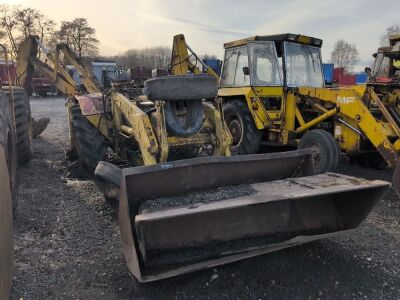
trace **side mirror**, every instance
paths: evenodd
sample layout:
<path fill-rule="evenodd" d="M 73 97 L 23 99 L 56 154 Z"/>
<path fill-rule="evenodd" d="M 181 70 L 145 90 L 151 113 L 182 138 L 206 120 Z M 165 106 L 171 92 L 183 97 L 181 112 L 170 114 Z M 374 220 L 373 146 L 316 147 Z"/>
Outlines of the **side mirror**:
<path fill-rule="evenodd" d="M 244 75 L 249 75 L 249 67 L 243 67 L 243 70 L 242 68 Z"/>
<path fill-rule="evenodd" d="M 371 68 L 367 67 L 365 69 L 365 73 L 367 73 L 369 75 L 371 72 Z"/>

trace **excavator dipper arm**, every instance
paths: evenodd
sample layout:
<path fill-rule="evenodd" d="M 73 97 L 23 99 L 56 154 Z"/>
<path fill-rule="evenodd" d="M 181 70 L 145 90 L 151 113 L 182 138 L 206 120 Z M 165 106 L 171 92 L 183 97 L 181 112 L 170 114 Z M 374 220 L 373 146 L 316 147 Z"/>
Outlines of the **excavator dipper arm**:
<path fill-rule="evenodd" d="M 180 34 L 173 37 L 173 44 L 171 60 L 171 68 L 170 72 L 174 75 L 182 75 L 190 73 L 199 74 L 204 73 L 198 68 L 196 64 L 190 61 L 191 57 L 194 57 L 198 63 L 199 63 L 204 67 L 205 73 L 214 76 L 219 81 L 219 75 L 211 68 L 207 66 L 189 46 L 186 42 L 183 34 Z"/>

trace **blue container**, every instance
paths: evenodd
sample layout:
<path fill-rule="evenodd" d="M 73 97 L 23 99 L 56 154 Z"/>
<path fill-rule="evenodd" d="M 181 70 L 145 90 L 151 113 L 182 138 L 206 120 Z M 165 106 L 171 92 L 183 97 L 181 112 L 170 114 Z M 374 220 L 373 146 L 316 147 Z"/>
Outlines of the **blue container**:
<path fill-rule="evenodd" d="M 323 65 L 323 72 L 325 83 L 325 84 L 330 85 L 332 85 L 334 81 L 334 64 L 326 63 L 325 63 Z"/>
<path fill-rule="evenodd" d="M 221 74 L 222 62 L 221 60 L 217 59 L 206 59 L 202 61 L 207 65 L 207 66 L 211 68 L 219 75 Z"/>
<path fill-rule="evenodd" d="M 362 84 L 366 83 L 368 75 L 364 72 L 359 72 L 361 73 L 356 73 L 356 84 Z"/>

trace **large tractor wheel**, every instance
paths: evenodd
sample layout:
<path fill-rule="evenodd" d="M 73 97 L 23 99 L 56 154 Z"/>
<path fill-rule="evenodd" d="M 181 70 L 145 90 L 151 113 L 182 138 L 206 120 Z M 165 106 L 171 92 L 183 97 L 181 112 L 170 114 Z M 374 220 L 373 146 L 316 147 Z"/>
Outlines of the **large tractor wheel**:
<path fill-rule="evenodd" d="M 316 174 L 328 172 L 334 172 L 338 168 L 340 157 L 340 150 L 337 143 L 331 134 L 323 130 L 319 129 L 313 129 L 304 134 L 299 143 L 298 149 L 302 149 L 311 148 L 314 162 L 314 165 Z"/>
<path fill-rule="evenodd" d="M 30 106 L 29 98 L 24 88 L 15 86 L 13 86 L 14 102 L 14 108 L 15 122 L 17 141 L 17 150 L 18 160 L 20 164 L 25 163 L 31 159 L 33 151 L 32 150 L 31 139 L 32 141 L 32 122 Z M 3 87 L 4 93 L 10 98 L 10 92 L 9 87 Z"/>
<path fill-rule="evenodd" d="M 89 123 L 85 116 L 83 116 L 79 105 L 77 105 L 70 108 L 72 128 L 72 133 L 76 143 L 76 148 L 78 156 L 83 166 L 92 171 L 94 171 L 99 161 L 103 160 L 106 153 L 106 146 L 104 137 L 100 133 L 93 125 Z"/>
<path fill-rule="evenodd" d="M 150 100 L 160 100 L 171 101 L 184 100 L 213 99 L 217 94 L 217 81 L 213 76 L 206 74 L 188 74 L 186 75 L 175 75 L 155 77 L 145 81 L 143 92 L 148 98 Z"/>
<path fill-rule="evenodd" d="M 258 130 L 255 125 L 252 115 L 247 106 L 243 101 L 239 100 L 228 101 L 225 105 L 224 103 L 223 109 L 224 119 L 231 134 L 233 139 L 231 149 L 232 154 L 253 154 L 258 152 L 260 146 L 262 135 L 262 131 Z"/>
<path fill-rule="evenodd" d="M 217 94 L 217 81 L 213 76 L 206 74 L 192 74 L 190 75 L 179 75 L 155 77 L 145 81 L 143 92 L 150 100 L 165 100 L 165 121 L 168 133 L 173 136 L 190 136 L 196 134 L 201 128 L 203 124 L 203 108 L 202 99 L 213 99 Z"/>
<path fill-rule="evenodd" d="M 7 165 L 6 152 L 2 145 L 0 145 L 0 222 L 0 299 L 9 299 L 11 289 L 14 267 L 14 254 L 13 231 L 12 201 L 9 183 L 9 173 Z"/>
<path fill-rule="evenodd" d="M 0 145 L 5 149 L 5 154 L 9 175 L 10 186 L 11 194 L 12 201 L 13 211 L 17 208 L 18 200 L 16 196 L 17 190 L 17 148 L 15 128 L 14 123 L 12 117 L 12 110 L 10 102 L 8 97 L 4 95 L 4 93 L 0 92 Z"/>

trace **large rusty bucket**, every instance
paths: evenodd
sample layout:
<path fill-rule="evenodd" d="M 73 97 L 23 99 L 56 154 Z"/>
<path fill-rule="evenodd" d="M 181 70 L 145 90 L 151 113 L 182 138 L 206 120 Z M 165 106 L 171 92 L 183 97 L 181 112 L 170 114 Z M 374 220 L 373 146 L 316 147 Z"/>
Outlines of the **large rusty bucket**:
<path fill-rule="evenodd" d="M 122 178 L 119 217 L 124 254 L 129 268 L 138 281 L 143 282 L 153 281 L 235 261 L 326 237 L 336 233 L 355 228 L 363 221 L 391 184 L 377 180 L 371 181 L 333 173 L 315 175 L 310 150 L 300 150 L 289 152 L 226 157 L 211 157 L 177 161 L 142 167 L 124 169 Z M 201 197 L 205 193 L 207 197 Z"/>

